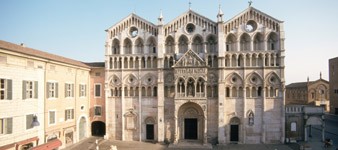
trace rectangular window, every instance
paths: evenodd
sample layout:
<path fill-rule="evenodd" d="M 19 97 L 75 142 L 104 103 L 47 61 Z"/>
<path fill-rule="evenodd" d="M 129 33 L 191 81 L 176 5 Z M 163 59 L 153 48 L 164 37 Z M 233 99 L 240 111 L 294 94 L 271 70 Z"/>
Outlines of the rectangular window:
<path fill-rule="evenodd" d="M 3 134 L 11 134 L 12 132 L 13 123 L 13 119 L 11 118 L 0 118 L 0 135 Z"/>
<path fill-rule="evenodd" d="M 54 111 L 49 111 L 49 124 L 55 124 L 56 122 L 56 112 Z"/>
<path fill-rule="evenodd" d="M 101 97 L 101 84 L 95 84 L 95 97 Z"/>
<path fill-rule="evenodd" d="M 86 85 L 84 84 L 80 84 L 79 87 L 79 93 L 80 97 L 86 97 Z"/>
<path fill-rule="evenodd" d="M 101 76 L 101 73 L 100 72 L 96 72 L 95 75 L 96 76 Z"/>
<path fill-rule="evenodd" d="M 69 120 L 74 119 L 74 109 L 66 109 L 65 112 L 65 121 Z"/>
<path fill-rule="evenodd" d="M 33 114 L 29 114 L 31 115 L 26 115 L 26 129 L 30 129 L 34 127 L 32 126 L 33 118 Z"/>
<path fill-rule="evenodd" d="M 74 89 L 73 91 L 74 87 L 74 84 L 70 84 L 66 83 L 65 86 L 65 97 L 74 97 Z"/>
<path fill-rule="evenodd" d="M 38 98 L 38 82 L 36 81 L 23 81 L 22 87 L 23 87 L 22 95 L 22 99 L 25 99 Z"/>
<path fill-rule="evenodd" d="M 12 80 L 8 79 L 0 79 L 0 100 L 12 100 Z"/>
<path fill-rule="evenodd" d="M 46 87 L 47 91 L 47 98 L 58 98 L 58 83 L 56 82 L 47 82 L 47 89 Z"/>
<path fill-rule="evenodd" d="M 102 111 L 101 106 L 95 106 L 95 116 L 101 116 L 102 115 Z"/>

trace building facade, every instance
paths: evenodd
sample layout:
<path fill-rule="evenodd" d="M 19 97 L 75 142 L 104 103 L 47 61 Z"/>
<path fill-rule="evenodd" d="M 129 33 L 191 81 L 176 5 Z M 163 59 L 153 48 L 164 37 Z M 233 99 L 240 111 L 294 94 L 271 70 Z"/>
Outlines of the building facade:
<path fill-rule="evenodd" d="M 103 62 L 98 62 L 94 63 L 86 63 L 87 65 L 91 67 L 90 76 L 90 100 L 89 115 L 91 130 L 92 135 L 97 136 L 104 136 L 106 128 L 105 123 L 106 117 L 105 106 L 106 108 L 105 101 L 105 93 L 104 89 L 105 77 L 105 63 Z"/>
<path fill-rule="evenodd" d="M 223 11 L 219 9 L 216 22 L 201 15 L 191 9 L 164 25 L 162 12 L 158 20 L 158 24 L 154 24 L 134 14 L 130 15 L 106 30 L 107 34 L 105 56 L 106 121 L 106 136 L 111 139 L 131 141 L 152 141 L 167 142 L 176 144 L 186 141 L 193 141 L 204 144 L 213 143 L 225 144 L 230 143 L 269 143 L 284 142 L 284 127 L 285 121 L 284 110 L 284 59 L 285 55 L 283 22 L 276 19 L 250 6 L 242 12 L 227 21 L 223 21 Z"/>
<path fill-rule="evenodd" d="M 303 82 L 292 83 L 286 86 L 286 97 L 285 99 L 286 105 L 292 105 L 290 104 L 297 105 L 304 105 L 323 106 L 325 110 L 325 111 L 329 112 L 330 111 L 329 88 L 329 82 L 323 79 L 322 78 L 320 73 L 320 79 L 319 79 L 315 81 L 311 81 Z"/>
<path fill-rule="evenodd" d="M 36 149 L 57 148 L 63 148 L 84 138 L 91 134 L 89 128 L 89 83 L 89 73 L 90 67 L 81 62 L 29 48 L 22 45 L 18 45 L 10 43 L 4 41 L 0 41 L 0 79 L 1 83 L 0 94 L 1 99 L 0 102 L 0 149 L 27 149 L 31 148 Z M 33 121 L 39 121 L 39 126 L 32 126 Z"/>
<path fill-rule="evenodd" d="M 330 112 L 333 114 L 338 114 L 338 57 L 337 57 L 329 60 L 329 80 L 330 96 Z"/>
<path fill-rule="evenodd" d="M 28 149 L 41 143 L 43 143 L 44 135 L 44 94 L 45 96 L 44 89 L 45 82 L 44 75 L 44 69 L 38 66 L 44 66 L 45 62 L 37 57 L 31 57 L 20 53 L 14 52 L 10 50 L 13 45 L 6 42 L 0 41 L 0 142 L 0 149 Z M 33 117 L 37 117 L 38 121 L 40 122 L 40 126 L 32 127 Z M 20 48 L 22 46 L 15 46 Z"/>

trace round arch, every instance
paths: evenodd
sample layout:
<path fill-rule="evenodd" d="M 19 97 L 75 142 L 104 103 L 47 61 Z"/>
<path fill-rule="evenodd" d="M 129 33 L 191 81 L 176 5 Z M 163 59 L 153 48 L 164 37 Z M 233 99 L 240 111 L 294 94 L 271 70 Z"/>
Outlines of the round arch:
<path fill-rule="evenodd" d="M 205 117 L 204 112 L 202 108 L 199 104 L 191 102 L 187 102 L 179 107 L 178 112 L 178 124 L 179 130 L 177 134 L 178 134 L 180 140 L 205 140 L 206 134 L 205 130 L 206 126 L 205 123 Z"/>

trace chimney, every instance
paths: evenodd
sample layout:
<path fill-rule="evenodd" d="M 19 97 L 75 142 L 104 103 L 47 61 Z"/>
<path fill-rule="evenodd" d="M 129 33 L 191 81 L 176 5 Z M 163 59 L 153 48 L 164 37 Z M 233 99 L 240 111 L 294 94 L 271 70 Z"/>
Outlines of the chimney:
<path fill-rule="evenodd" d="M 25 47 L 26 47 L 24 43 L 20 43 L 20 46 Z"/>

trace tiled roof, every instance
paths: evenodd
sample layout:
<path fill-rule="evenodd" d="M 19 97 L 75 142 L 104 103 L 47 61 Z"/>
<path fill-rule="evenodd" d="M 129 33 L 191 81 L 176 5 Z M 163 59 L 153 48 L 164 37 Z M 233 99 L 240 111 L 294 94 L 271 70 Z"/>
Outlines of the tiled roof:
<path fill-rule="evenodd" d="M 0 48 L 3 49 L 10 51 L 19 53 L 31 56 L 37 57 L 54 61 L 64 63 L 81 67 L 90 68 L 85 63 L 75 60 L 52 54 L 38 50 L 37 50 L 19 45 L 4 41 L 0 40 Z"/>
<path fill-rule="evenodd" d="M 292 83 L 286 86 L 286 88 L 294 88 L 307 87 L 307 82 L 298 82 L 296 83 Z"/>
<path fill-rule="evenodd" d="M 105 63 L 103 62 L 86 62 L 85 64 L 91 67 L 100 68 L 102 67 L 103 69 L 105 67 Z"/>

